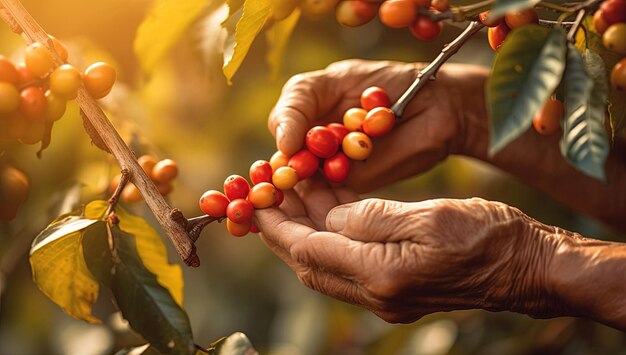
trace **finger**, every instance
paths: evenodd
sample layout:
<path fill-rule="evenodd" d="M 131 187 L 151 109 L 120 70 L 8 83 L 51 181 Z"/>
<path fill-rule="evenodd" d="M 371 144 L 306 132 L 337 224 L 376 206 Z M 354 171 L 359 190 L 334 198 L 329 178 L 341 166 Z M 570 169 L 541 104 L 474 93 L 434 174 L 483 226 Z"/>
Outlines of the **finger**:
<path fill-rule="evenodd" d="M 299 182 L 295 187 L 296 192 L 300 197 L 309 216 L 318 230 L 325 230 L 325 224 L 326 216 L 331 209 L 339 204 L 339 203 L 335 194 L 328 184 L 321 176 L 316 174 L 317 175 Z"/>
<path fill-rule="evenodd" d="M 359 196 L 353 189 L 345 187 L 341 186 L 343 187 L 337 187 L 333 188 L 333 191 L 339 203 L 342 204 L 352 203 L 361 200 Z"/>
<path fill-rule="evenodd" d="M 350 279 L 358 279 L 363 270 L 362 242 L 352 240 L 340 234 L 327 232 L 318 232 L 310 234 L 305 238 L 291 247 L 290 251 L 291 255 L 297 262 L 328 273 L 338 275 Z"/>
<path fill-rule="evenodd" d="M 307 214 L 306 208 L 304 203 L 302 200 L 294 190 L 287 190 L 283 191 L 284 195 L 284 199 L 279 208 L 289 217 L 306 216 Z"/>
<path fill-rule="evenodd" d="M 341 205 L 336 207 L 329 212 L 326 218 L 326 227 L 328 231 L 338 233 L 351 239 L 356 241 L 367 242 L 394 242 L 410 238 L 408 234 L 412 231 L 416 222 L 416 215 L 411 204 L 396 201 L 377 199 L 367 199 L 362 201 Z"/>
<path fill-rule="evenodd" d="M 258 228 L 263 231 L 264 237 L 276 244 L 285 250 L 291 253 L 291 248 L 297 243 L 303 240 L 309 235 L 316 232 L 316 230 L 306 225 L 297 222 L 293 220 L 280 210 L 276 208 L 259 209 L 255 213 Z"/>
<path fill-rule="evenodd" d="M 328 78 L 323 70 L 295 76 L 287 82 L 276 105 L 272 111 L 268 123 L 268 128 L 277 140 L 277 148 L 286 154 L 291 155 L 300 150 L 304 143 L 305 134 L 318 118 L 328 113 L 341 99 L 341 95 L 334 93 L 330 94 L 328 88 Z"/>
<path fill-rule="evenodd" d="M 350 304 L 361 306 L 367 306 L 367 299 L 363 291 L 356 282 L 333 274 L 311 268 L 307 268 L 297 273 L 299 280 L 306 286 L 314 290 L 326 295 Z"/>

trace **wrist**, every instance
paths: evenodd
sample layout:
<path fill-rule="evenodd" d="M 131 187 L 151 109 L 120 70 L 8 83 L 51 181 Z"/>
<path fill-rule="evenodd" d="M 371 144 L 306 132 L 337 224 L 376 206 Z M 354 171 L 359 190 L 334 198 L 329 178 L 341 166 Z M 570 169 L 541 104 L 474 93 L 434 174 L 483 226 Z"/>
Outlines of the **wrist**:
<path fill-rule="evenodd" d="M 548 283 L 551 290 L 556 296 L 563 308 L 564 316 L 583 316 L 626 331 L 626 284 L 623 279 L 626 274 L 626 244 L 609 242 L 583 238 L 575 234 L 561 235 L 561 242 L 556 250 L 549 266 L 548 277 Z"/>

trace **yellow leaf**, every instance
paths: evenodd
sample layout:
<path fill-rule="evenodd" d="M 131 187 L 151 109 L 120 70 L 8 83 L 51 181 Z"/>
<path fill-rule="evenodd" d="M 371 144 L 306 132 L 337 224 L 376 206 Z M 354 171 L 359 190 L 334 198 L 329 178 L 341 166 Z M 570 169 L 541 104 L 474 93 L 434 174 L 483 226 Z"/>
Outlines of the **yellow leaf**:
<path fill-rule="evenodd" d="M 210 2 L 205 0 L 161 0 L 155 2 L 154 6 L 138 28 L 134 43 L 134 51 L 139 60 L 141 68 L 146 74 L 150 74 L 154 71 L 156 66 L 168 52 L 176 41 L 178 41 L 191 24 L 200 16 L 207 7 Z"/>
<path fill-rule="evenodd" d="M 88 270 L 83 254 L 82 239 L 84 230 L 100 227 L 105 234 L 105 224 L 101 222 L 95 222 L 87 228 L 64 235 L 33 251 L 29 259 L 34 279 L 41 291 L 70 315 L 76 318 L 92 323 L 99 323 L 100 321 L 92 315 L 92 306 L 98 298 L 99 284 Z"/>
<path fill-rule="evenodd" d="M 269 47 L 266 56 L 267 63 L 269 64 L 271 72 L 271 79 L 273 80 L 277 79 L 281 68 L 285 50 L 290 37 L 300 17 L 300 10 L 296 9 L 285 19 L 275 24 L 269 29 L 266 32 L 266 39 Z"/>
<path fill-rule="evenodd" d="M 237 23 L 234 36 L 234 47 L 232 52 L 225 50 L 223 72 L 229 84 L 232 84 L 232 79 L 245 58 L 249 50 L 252 43 L 264 25 L 270 13 L 270 3 L 266 0 L 245 0 L 241 17 Z"/>
<path fill-rule="evenodd" d="M 167 250 L 160 236 L 144 219 L 130 214 L 118 206 L 116 209 L 116 214 L 120 221 L 119 227 L 124 232 L 135 236 L 138 253 L 141 259 L 148 270 L 156 275 L 158 283 L 167 289 L 177 304 L 183 307 L 183 288 L 184 284 L 181 266 L 177 264 L 170 264 L 168 260 Z"/>

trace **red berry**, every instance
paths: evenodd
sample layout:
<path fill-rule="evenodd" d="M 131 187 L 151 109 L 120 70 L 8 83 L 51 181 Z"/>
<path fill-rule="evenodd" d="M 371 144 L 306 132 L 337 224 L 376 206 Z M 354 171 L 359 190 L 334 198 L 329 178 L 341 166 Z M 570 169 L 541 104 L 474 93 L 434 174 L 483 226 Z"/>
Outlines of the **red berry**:
<path fill-rule="evenodd" d="M 391 102 L 388 95 L 382 88 L 376 87 L 370 87 L 363 91 L 361 95 L 360 100 L 361 105 L 364 109 L 368 111 L 373 109 L 377 107 L 391 107 Z"/>
<path fill-rule="evenodd" d="M 228 205 L 226 210 L 226 214 L 229 219 L 234 222 L 240 224 L 248 223 L 252 220 L 254 213 L 254 208 L 251 202 L 245 199 L 240 198 L 231 201 Z"/>
<path fill-rule="evenodd" d="M 344 153 L 340 152 L 334 156 L 330 158 L 325 160 L 323 166 L 323 170 L 324 174 L 328 181 L 339 183 L 345 181 L 349 174 L 351 164 L 349 159 Z"/>
<path fill-rule="evenodd" d="M 226 225 L 227 231 L 233 236 L 237 237 L 241 237 L 246 235 L 250 230 L 251 226 L 251 222 L 250 221 L 246 223 L 237 223 L 228 219 L 227 218 Z"/>
<path fill-rule="evenodd" d="M 262 182 L 271 182 L 273 170 L 269 162 L 265 160 L 258 160 L 250 166 L 249 174 L 252 184 L 256 185 Z"/>
<path fill-rule="evenodd" d="M 45 118 L 47 100 L 46 100 L 44 91 L 41 88 L 33 86 L 28 86 L 22 90 L 20 94 L 21 98 L 20 107 L 21 112 L 27 117 L 31 119 L 36 119 L 36 120 Z"/>
<path fill-rule="evenodd" d="M 491 47 L 494 51 L 498 51 L 501 46 L 506 38 L 510 30 L 506 24 L 507 23 L 501 23 L 500 25 L 488 29 L 488 40 Z"/>
<path fill-rule="evenodd" d="M 372 137 L 377 137 L 382 136 L 390 132 L 393 127 L 395 123 L 395 116 L 392 110 L 388 108 L 384 107 L 378 107 L 368 112 L 363 123 L 363 132 Z"/>
<path fill-rule="evenodd" d="M 607 0 L 602 3 L 599 10 L 601 13 L 601 15 L 608 26 L 618 23 L 626 22 L 626 0 Z"/>
<path fill-rule="evenodd" d="M 564 115 L 564 107 L 562 102 L 556 99 L 549 99 L 540 110 L 533 118 L 533 126 L 537 132 L 543 135 L 551 135 L 556 133 L 560 128 L 561 120 Z"/>
<path fill-rule="evenodd" d="M 16 85 L 20 83 L 20 76 L 18 71 L 14 64 L 8 59 L 0 55 L 0 82 L 6 82 L 11 84 Z"/>
<path fill-rule="evenodd" d="M 510 12 L 505 15 L 505 21 L 508 27 L 512 29 L 524 26 L 530 24 L 534 23 L 538 23 L 538 16 L 534 8 L 530 8 L 522 11 L 516 11 Z"/>
<path fill-rule="evenodd" d="M 381 22 L 385 25 L 392 28 L 401 28 L 408 27 L 415 19 L 417 15 L 417 7 L 413 0 L 387 0 L 382 3 L 379 9 L 379 17 Z"/>
<path fill-rule="evenodd" d="M 267 208 L 273 206 L 276 200 L 276 188 L 271 183 L 265 182 L 261 182 L 251 188 L 247 198 L 252 205 L 255 209 L 260 209 Z"/>
<path fill-rule="evenodd" d="M 425 41 L 429 41 L 435 39 L 441 32 L 444 25 L 440 22 L 436 22 L 427 16 L 418 16 L 416 20 L 409 28 L 414 37 L 420 40 Z"/>
<path fill-rule="evenodd" d="M 275 197 L 276 199 L 274 205 L 276 207 L 280 206 L 284 200 L 284 195 L 283 191 L 277 188 L 275 190 Z"/>
<path fill-rule="evenodd" d="M 170 159 L 165 159 L 156 163 L 151 172 L 150 176 L 153 181 L 163 183 L 168 183 L 172 181 L 178 174 L 178 167 L 176 162 Z"/>
<path fill-rule="evenodd" d="M 593 17 L 593 24 L 596 30 L 599 34 L 603 34 L 609 26 L 608 25 L 602 16 L 602 12 L 600 11 L 596 11 Z"/>
<path fill-rule="evenodd" d="M 259 233 L 260 231 L 258 227 L 254 222 L 253 220 L 250 226 L 249 231 L 251 233 Z"/>
<path fill-rule="evenodd" d="M 222 193 L 218 191 L 214 190 L 209 190 L 204 193 L 201 197 L 199 201 L 199 206 L 202 212 L 212 217 L 216 217 L 217 218 L 225 216 L 227 207 L 229 205 L 229 201 L 227 197 Z"/>
<path fill-rule="evenodd" d="M 295 170 L 299 180 L 303 180 L 308 178 L 314 175 L 317 170 L 319 166 L 319 161 L 318 157 L 306 149 L 302 149 L 291 157 L 287 165 Z"/>
<path fill-rule="evenodd" d="M 250 186 L 247 180 L 241 176 L 237 175 L 231 175 L 225 180 L 224 185 L 224 192 L 228 199 L 232 201 L 238 199 L 245 199 L 249 192 Z"/>
<path fill-rule="evenodd" d="M 376 4 L 361 0 L 343 0 L 338 3 L 335 11 L 336 19 L 341 25 L 349 27 L 357 27 L 369 22 L 376 16 L 377 10 Z"/>
<path fill-rule="evenodd" d="M 326 126 L 326 127 L 330 129 L 336 137 L 339 143 L 340 143 L 344 140 L 343 139 L 350 131 L 347 127 L 342 124 L 338 123 L 331 123 Z"/>
<path fill-rule="evenodd" d="M 334 155 L 337 151 L 339 147 L 339 144 L 333 132 L 325 126 L 317 126 L 310 129 L 307 134 L 305 140 L 306 146 L 312 153 L 321 158 L 328 158 Z"/>

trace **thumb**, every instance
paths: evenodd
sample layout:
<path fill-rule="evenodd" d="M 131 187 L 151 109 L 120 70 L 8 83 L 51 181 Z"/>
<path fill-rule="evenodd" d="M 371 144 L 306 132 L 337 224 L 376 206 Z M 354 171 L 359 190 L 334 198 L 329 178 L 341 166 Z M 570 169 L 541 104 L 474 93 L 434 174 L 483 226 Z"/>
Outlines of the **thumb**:
<path fill-rule="evenodd" d="M 336 207 L 329 212 L 326 218 L 326 227 L 328 231 L 339 233 L 354 240 L 366 242 L 391 242 L 406 239 L 406 235 L 414 225 L 415 215 L 412 211 L 410 204 L 397 201 L 378 199 L 367 199 L 362 201 L 341 205 Z"/>

